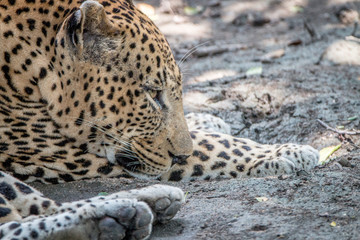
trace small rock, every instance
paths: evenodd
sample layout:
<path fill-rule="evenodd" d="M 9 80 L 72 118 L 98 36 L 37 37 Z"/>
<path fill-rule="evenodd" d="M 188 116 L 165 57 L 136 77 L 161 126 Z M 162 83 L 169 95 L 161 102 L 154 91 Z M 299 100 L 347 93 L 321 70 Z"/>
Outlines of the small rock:
<path fill-rule="evenodd" d="M 236 26 L 240 26 L 244 25 L 248 23 L 248 14 L 241 14 L 239 15 L 235 18 L 233 19 L 231 23 Z"/>
<path fill-rule="evenodd" d="M 304 170 L 299 170 L 301 171 L 297 171 L 296 174 L 297 176 L 304 177 L 310 176 L 310 174 Z M 304 180 L 306 180 L 305 178 Z"/>
<path fill-rule="evenodd" d="M 256 27 L 260 27 L 268 23 L 270 23 L 270 19 L 263 16 L 255 16 L 255 17 L 251 22 L 250 20 L 251 25 Z"/>
<path fill-rule="evenodd" d="M 343 167 L 349 167 L 353 168 L 354 166 L 354 165 L 350 163 L 347 159 L 341 159 L 338 163 Z"/>
<path fill-rule="evenodd" d="M 336 65 L 360 65 L 360 43 L 359 43 L 355 41 L 344 40 L 340 40 L 331 44 L 325 51 L 322 55 L 318 63 L 322 62 L 326 62 L 325 63 L 329 62 Z"/>
<path fill-rule="evenodd" d="M 278 176 L 278 179 L 281 180 L 285 180 L 289 178 L 291 176 L 289 175 L 282 175 Z"/>
<path fill-rule="evenodd" d="M 329 213 L 327 212 L 323 212 L 325 213 L 319 213 L 318 216 L 321 217 L 329 217 Z"/>
<path fill-rule="evenodd" d="M 302 40 L 300 39 L 295 39 L 293 40 L 292 40 L 286 45 L 291 46 L 297 46 L 301 44 L 302 44 Z"/>
<path fill-rule="evenodd" d="M 359 13 L 354 9 L 352 9 L 347 6 L 344 6 L 340 7 L 336 13 L 335 13 L 339 21 L 343 24 L 349 25 L 359 21 Z"/>
<path fill-rule="evenodd" d="M 268 63 L 272 62 L 272 60 L 279 58 L 285 55 L 285 50 L 283 49 L 277 49 L 279 50 L 272 51 L 262 56 L 260 59 L 262 63 Z"/>
<path fill-rule="evenodd" d="M 216 18 L 221 17 L 221 10 L 217 8 L 208 8 L 203 12 L 202 16 L 205 17 Z"/>
<path fill-rule="evenodd" d="M 221 6 L 221 2 L 218 0 L 211 0 L 210 2 L 209 0 L 208 6 L 211 7 L 220 7 Z"/>
<path fill-rule="evenodd" d="M 232 24 L 238 26 L 249 24 L 255 27 L 260 27 L 270 22 L 270 19 L 262 15 L 264 14 L 257 12 L 255 13 L 248 13 L 244 14 L 244 13 L 239 15 L 235 18 L 232 20 Z"/>
<path fill-rule="evenodd" d="M 205 223 L 199 226 L 201 227 L 199 228 L 204 229 L 208 227 L 207 223 Z"/>

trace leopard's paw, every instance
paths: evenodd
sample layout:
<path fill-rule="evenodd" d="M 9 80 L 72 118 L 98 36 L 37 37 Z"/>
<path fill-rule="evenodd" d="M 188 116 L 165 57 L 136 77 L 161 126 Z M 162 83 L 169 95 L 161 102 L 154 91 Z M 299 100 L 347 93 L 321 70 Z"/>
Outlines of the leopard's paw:
<path fill-rule="evenodd" d="M 99 235 L 99 239 L 103 240 L 122 239 L 126 238 L 129 239 L 147 239 L 151 233 L 153 220 L 154 218 L 151 210 L 146 203 L 137 201 L 124 199 L 125 200 L 113 200 L 105 202 L 103 205 L 99 206 L 97 210 L 98 212 L 98 223 Z"/>
<path fill-rule="evenodd" d="M 12 222 L 2 226 L 1 236 L 5 237 L 4 239 L 65 239 L 88 240 L 107 240 L 130 239 L 146 239 L 150 236 L 154 219 L 152 211 L 148 205 L 135 199 L 113 199 L 105 201 L 89 202 L 83 205 L 77 203 L 72 210 L 70 206 L 68 210 L 61 213 L 48 216 L 43 216 L 21 223 Z M 21 227 L 22 231 L 16 231 Z"/>
<path fill-rule="evenodd" d="M 282 158 L 284 158 L 288 161 L 292 162 L 294 164 L 295 170 L 303 170 L 308 171 L 315 167 L 318 163 L 319 157 L 319 152 L 311 146 L 307 145 L 285 144 L 279 149 L 280 151 L 276 154 L 278 155 L 280 154 Z"/>
<path fill-rule="evenodd" d="M 170 186 L 157 184 L 159 185 L 155 185 L 140 189 L 132 190 L 129 191 L 127 197 L 135 198 L 148 204 L 152 210 L 155 218 L 155 221 L 163 223 L 167 222 L 174 217 L 179 210 L 181 205 L 184 201 L 184 194 L 182 190 L 178 188 Z"/>
<path fill-rule="evenodd" d="M 308 145 L 285 144 L 277 147 L 273 150 L 274 155 L 270 157 L 266 160 L 256 162 L 254 166 L 249 172 L 249 176 L 263 177 L 266 176 L 275 176 L 285 174 L 291 174 L 301 170 L 308 171 L 315 167 L 318 163 L 319 158 L 319 154 L 317 150 L 312 147 Z"/>
<path fill-rule="evenodd" d="M 297 171 L 302 170 L 308 171 L 314 168 L 318 164 L 319 156 L 319 152 L 311 146 L 307 145 L 288 144 L 284 144 L 279 147 L 276 151 L 276 156 L 274 161 L 275 163 L 275 170 L 277 170 L 276 175 L 292 173 Z"/>

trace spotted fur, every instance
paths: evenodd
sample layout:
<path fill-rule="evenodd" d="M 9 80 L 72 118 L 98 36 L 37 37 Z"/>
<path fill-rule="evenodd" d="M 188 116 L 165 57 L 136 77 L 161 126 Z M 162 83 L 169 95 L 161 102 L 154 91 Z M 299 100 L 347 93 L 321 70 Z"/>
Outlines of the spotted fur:
<path fill-rule="evenodd" d="M 312 147 L 292 144 L 278 145 L 261 145 L 247 139 L 236 138 L 229 135 L 230 129 L 223 121 L 212 116 L 194 115 L 188 117 L 189 125 L 194 131 L 189 131 L 183 114 L 181 74 L 166 40 L 155 25 L 128 0 L 75 1 L 71 0 L 0 0 L 0 132 L 0 223 L 0 238 L 52 239 L 56 237 L 77 236 L 76 239 L 118 239 L 132 237 L 141 239 L 149 236 L 153 221 L 165 222 L 173 217 L 179 208 L 184 196 L 180 189 L 163 186 L 156 186 L 134 192 L 124 192 L 109 196 L 62 204 L 57 203 L 28 186 L 23 182 L 40 181 L 46 183 L 58 183 L 90 178 L 129 176 L 177 181 L 226 177 L 256 177 L 292 173 L 298 169 L 309 170 L 317 163 L 318 153 Z"/>

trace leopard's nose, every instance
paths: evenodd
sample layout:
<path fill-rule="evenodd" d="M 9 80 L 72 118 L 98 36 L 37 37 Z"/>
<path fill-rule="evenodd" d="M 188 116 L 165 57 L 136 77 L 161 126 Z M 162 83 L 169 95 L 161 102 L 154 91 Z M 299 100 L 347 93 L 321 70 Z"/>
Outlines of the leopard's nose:
<path fill-rule="evenodd" d="M 169 155 L 172 159 L 172 163 L 171 166 L 172 166 L 176 164 L 183 165 L 187 163 L 186 160 L 190 155 L 175 155 L 170 152 L 169 151 Z"/>

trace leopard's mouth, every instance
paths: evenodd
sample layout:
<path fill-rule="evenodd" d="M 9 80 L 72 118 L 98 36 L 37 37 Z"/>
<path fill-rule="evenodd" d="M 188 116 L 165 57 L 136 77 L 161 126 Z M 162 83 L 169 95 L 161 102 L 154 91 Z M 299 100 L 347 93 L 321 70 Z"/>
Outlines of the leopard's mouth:
<path fill-rule="evenodd" d="M 118 154 L 115 154 L 115 158 L 116 162 L 126 170 L 131 171 L 129 172 L 140 173 L 141 171 L 142 165 L 138 158 L 135 156 L 124 155 L 120 153 L 116 153 Z"/>

